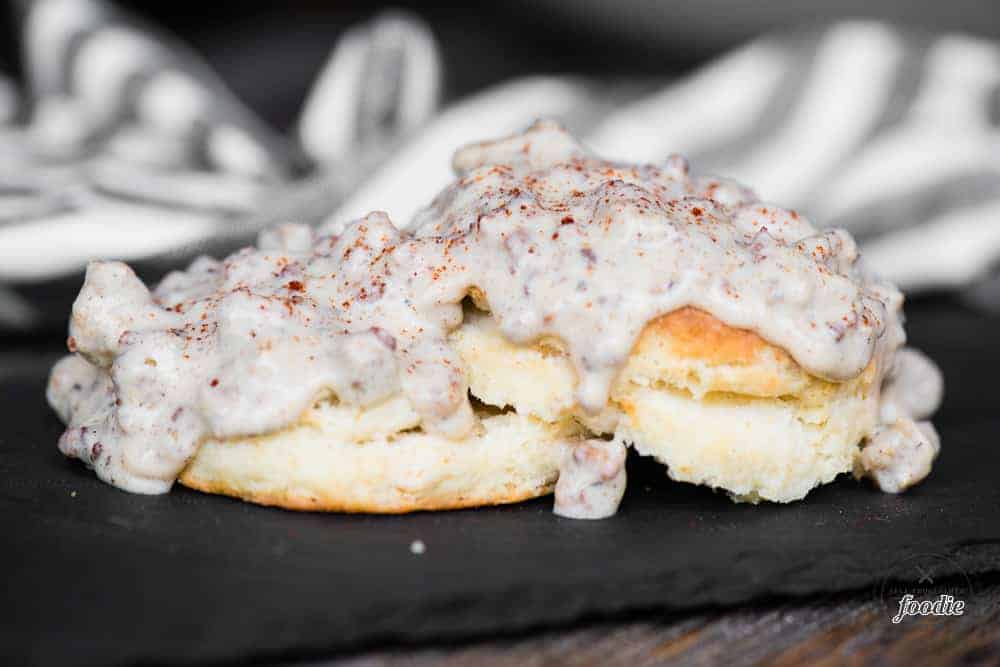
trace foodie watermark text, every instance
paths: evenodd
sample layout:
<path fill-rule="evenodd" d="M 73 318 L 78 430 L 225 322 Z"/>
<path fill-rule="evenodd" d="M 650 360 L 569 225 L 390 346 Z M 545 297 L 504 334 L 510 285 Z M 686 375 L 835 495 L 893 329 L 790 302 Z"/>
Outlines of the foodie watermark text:
<path fill-rule="evenodd" d="M 889 620 L 894 624 L 904 623 L 907 619 L 920 618 L 943 618 L 963 616 L 974 592 L 970 578 L 954 559 L 940 554 L 916 554 L 900 560 L 889 568 L 880 585 L 878 592 L 879 599 L 889 613 Z"/>
<path fill-rule="evenodd" d="M 936 600 L 917 600 L 914 595 L 907 593 L 900 599 L 898 612 L 891 619 L 892 624 L 898 624 L 907 616 L 960 616 L 965 612 L 965 600 L 956 600 L 953 596 L 945 594 L 939 595 Z"/>

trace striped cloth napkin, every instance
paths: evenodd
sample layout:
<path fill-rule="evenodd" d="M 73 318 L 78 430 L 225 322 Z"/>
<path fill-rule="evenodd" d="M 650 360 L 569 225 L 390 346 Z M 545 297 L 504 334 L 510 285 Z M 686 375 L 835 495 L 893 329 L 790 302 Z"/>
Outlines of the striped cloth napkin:
<path fill-rule="evenodd" d="M 415 18 L 397 13 L 380 16 L 340 37 L 303 108 L 293 136 L 279 136 L 254 117 L 186 46 L 99 1 L 89 0 L 37 0 L 26 9 L 23 32 L 25 89 L 0 78 L 0 330 L 35 330 L 62 326 L 88 259 L 126 259 L 151 279 L 204 253 L 223 254 L 251 241 L 263 226 L 291 220 L 315 223 L 384 210 L 401 226 L 450 179 L 450 153 L 462 143 L 521 130 L 539 116 L 559 119 L 604 157 L 657 162 L 673 151 L 689 155 L 695 172 L 724 174 L 753 185 L 764 199 L 798 208 L 822 225 L 847 227 L 860 239 L 872 265 L 908 290 L 953 289 L 986 308 L 1000 306 L 1000 49 L 969 37 L 917 34 L 877 23 L 845 23 L 760 38 L 675 81 L 614 81 L 542 76 L 510 81 L 439 110 L 440 60 L 430 31 Z"/>
<path fill-rule="evenodd" d="M 25 4 L 22 34 L 24 91 L 0 75 L 0 332 L 63 328 L 87 261 L 105 258 L 128 260 L 149 280 L 204 253 L 223 254 L 253 241 L 260 228 L 288 220 L 317 222 L 325 218 L 395 147 L 436 113 L 441 80 L 438 48 L 425 24 L 405 14 L 391 11 L 345 33 L 337 42 L 301 110 L 294 137 L 280 136 L 255 117 L 187 46 L 101 0 L 36 0 Z"/>

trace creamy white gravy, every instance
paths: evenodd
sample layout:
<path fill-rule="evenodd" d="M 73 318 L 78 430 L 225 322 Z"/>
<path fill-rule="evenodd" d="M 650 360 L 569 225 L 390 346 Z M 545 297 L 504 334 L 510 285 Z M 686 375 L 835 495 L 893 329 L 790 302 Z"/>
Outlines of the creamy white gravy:
<path fill-rule="evenodd" d="M 591 439 L 567 447 L 560 465 L 560 470 L 554 494 L 554 511 L 557 515 L 577 519 L 598 519 L 610 517 L 615 514 L 625 492 L 627 480 L 625 466 L 627 451 L 622 442 Z"/>
<path fill-rule="evenodd" d="M 102 479 L 136 493 L 165 493 L 203 439 L 265 433 L 294 423 L 320 392 L 333 391 L 342 402 L 369 406 L 401 390 L 422 416 L 425 430 L 459 440 L 476 426 L 462 362 L 445 338 L 462 320 L 461 302 L 473 286 L 482 290 L 503 335 L 517 344 L 552 335 L 564 340 L 579 378 L 578 401 L 588 412 L 604 408 L 611 384 L 644 326 L 655 317 L 687 305 L 703 309 L 731 326 L 752 330 L 789 352 L 810 373 L 836 381 L 856 377 L 874 358 L 880 373 L 886 373 L 905 338 L 901 322 L 902 294 L 864 269 L 851 235 L 841 230 L 818 231 L 798 213 L 760 202 L 747 188 L 720 179 L 690 177 L 685 159 L 673 155 L 661 166 L 615 164 L 592 157 L 557 125 L 541 121 L 522 135 L 461 149 L 454 160 L 459 177 L 402 231 L 377 211 L 357 221 L 314 228 L 290 224 L 261 234 L 258 248 L 246 248 L 221 261 L 200 257 L 186 271 L 169 274 L 152 292 L 120 262 L 91 263 L 71 317 L 69 348 L 79 354 L 62 360 L 53 370 L 48 399 L 69 426 L 58 444 L 62 452 L 90 464 Z M 900 419 L 914 404 L 901 381 L 890 391 Z"/>

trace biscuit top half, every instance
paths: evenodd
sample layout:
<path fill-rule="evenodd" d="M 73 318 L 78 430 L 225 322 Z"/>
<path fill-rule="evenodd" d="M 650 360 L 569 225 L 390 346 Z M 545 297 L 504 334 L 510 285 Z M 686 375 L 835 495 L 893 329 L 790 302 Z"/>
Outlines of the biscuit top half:
<path fill-rule="evenodd" d="M 462 321 L 462 300 L 471 293 L 490 312 L 508 341 L 527 344 L 547 337 L 561 340 L 577 374 L 577 402 L 592 413 L 606 406 L 609 389 L 647 324 L 667 313 L 690 306 L 785 350 L 807 373 L 836 382 L 855 378 L 871 363 L 884 370 L 903 341 L 900 293 L 865 270 L 852 237 L 843 230 L 817 231 L 803 215 L 758 201 L 750 190 L 726 180 L 690 177 L 685 159 L 673 155 L 661 165 L 618 164 L 595 158 L 555 123 L 541 121 L 520 135 L 461 149 L 453 160 L 458 177 L 402 230 L 378 211 L 353 222 L 330 222 L 318 228 L 289 224 L 262 233 L 257 248 L 246 248 L 221 261 L 202 257 L 185 271 L 170 273 L 152 292 L 121 262 L 93 262 L 72 312 L 69 346 L 75 353 L 54 368 L 48 398 L 68 424 L 60 449 L 91 464 L 103 479 L 133 491 L 165 492 L 204 439 L 265 433 L 294 424 L 319 394 L 332 393 L 342 402 L 367 407 L 402 391 L 417 411 L 426 430 L 461 440 L 475 425 L 463 362 L 446 338 Z"/>

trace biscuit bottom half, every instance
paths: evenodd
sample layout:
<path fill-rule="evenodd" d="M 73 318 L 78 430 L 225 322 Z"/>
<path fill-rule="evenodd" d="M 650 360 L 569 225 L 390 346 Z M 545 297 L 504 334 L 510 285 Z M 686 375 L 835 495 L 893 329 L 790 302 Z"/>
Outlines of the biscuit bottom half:
<path fill-rule="evenodd" d="M 206 441 L 179 478 L 182 485 L 288 509 L 386 513 L 459 508 L 517 502 L 550 493 L 558 476 L 558 466 L 567 443 L 594 437 L 619 440 L 666 465 L 670 478 L 724 490 L 737 500 L 787 502 L 801 499 L 813 488 L 855 468 L 862 438 L 875 427 L 878 416 L 878 371 L 873 364 L 855 379 L 836 384 L 807 374 L 788 354 L 751 332 L 729 327 L 705 312 L 686 307 L 658 318 L 646 327 L 613 386 L 607 407 L 597 415 L 585 413 L 575 401 L 576 374 L 559 340 L 543 340 L 529 346 L 512 344 L 501 336 L 490 314 L 469 304 L 463 324 L 450 335 L 465 364 L 480 426 L 469 437 L 455 441 L 422 430 L 420 417 L 401 394 L 366 409 L 339 404 L 334 396 L 322 396 L 294 427 L 257 437 Z"/>

